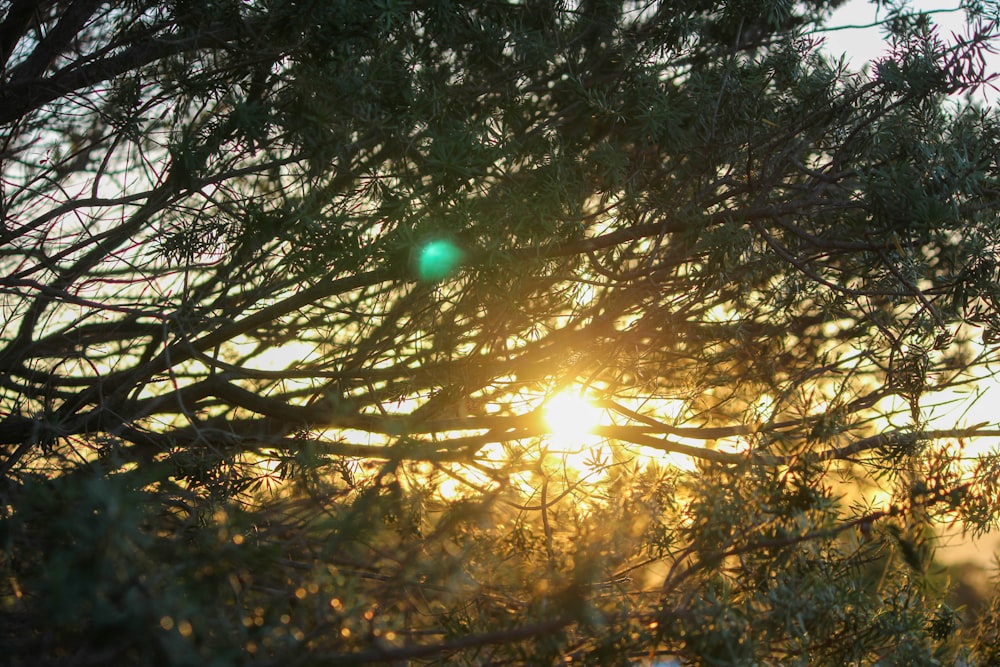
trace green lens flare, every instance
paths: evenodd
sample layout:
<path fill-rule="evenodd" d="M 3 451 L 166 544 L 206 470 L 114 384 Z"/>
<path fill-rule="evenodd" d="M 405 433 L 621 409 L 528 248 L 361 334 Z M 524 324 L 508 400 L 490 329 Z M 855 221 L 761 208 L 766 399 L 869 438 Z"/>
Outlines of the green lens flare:
<path fill-rule="evenodd" d="M 453 243 L 446 240 L 436 240 L 428 243 L 420 250 L 417 260 L 417 272 L 420 279 L 434 282 L 442 280 L 452 275 L 459 266 L 463 258 L 463 252 Z"/>

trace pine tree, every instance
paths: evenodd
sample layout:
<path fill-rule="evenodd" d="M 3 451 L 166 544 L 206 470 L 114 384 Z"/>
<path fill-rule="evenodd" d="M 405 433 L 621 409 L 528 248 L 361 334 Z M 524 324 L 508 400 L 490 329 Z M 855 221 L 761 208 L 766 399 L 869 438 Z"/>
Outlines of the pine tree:
<path fill-rule="evenodd" d="M 964 34 L 942 35 L 932 17 L 883 1 L 881 28 L 892 51 L 859 72 L 821 47 L 836 0 L 728 2 L 319 0 L 124 2 L 10 0 L 0 5 L 0 651 L 12 665 L 650 664 L 675 658 L 685 665 L 991 665 L 997 661 L 997 601 L 960 608 L 934 551 L 942 524 L 979 535 L 997 526 L 1000 458 L 986 447 L 997 425 L 971 422 L 947 407 L 988 384 L 1000 340 L 1000 118 L 980 100 L 994 81 L 986 59 L 996 48 L 997 16 L 970 2 Z"/>

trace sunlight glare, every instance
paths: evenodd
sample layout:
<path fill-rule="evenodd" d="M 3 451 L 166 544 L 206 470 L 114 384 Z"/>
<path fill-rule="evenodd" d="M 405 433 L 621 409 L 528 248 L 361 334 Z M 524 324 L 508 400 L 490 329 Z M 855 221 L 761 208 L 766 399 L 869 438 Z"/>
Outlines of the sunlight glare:
<path fill-rule="evenodd" d="M 569 443 L 585 439 L 598 424 L 601 418 L 601 410 L 583 397 L 569 392 L 564 392 L 556 395 L 547 401 L 544 408 L 545 421 L 551 432 L 552 437 L 562 443 Z"/>
<path fill-rule="evenodd" d="M 582 396 L 568 391 L 557 394 L 548 400 L 544 407 L 544 419 L 551 432 L 546 439 L 552 449 L 548 449 L 548 455 L 557 457 L 565 468 L 583 474 L 591 474 L 598 471 L 611 457 L 611 452 L 603 438 L 593 433 L 594 429 L 602 421 L 604 411 Z"/>

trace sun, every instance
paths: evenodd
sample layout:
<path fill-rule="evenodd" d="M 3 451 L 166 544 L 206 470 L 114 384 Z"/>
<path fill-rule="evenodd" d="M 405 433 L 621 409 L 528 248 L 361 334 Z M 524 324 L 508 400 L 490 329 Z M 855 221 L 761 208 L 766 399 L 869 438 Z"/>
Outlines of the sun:
<path fill-rule="evenodd" d="M 552 439 L 560 442 L 569 444 L 575 442 L 579 445 L 591 433 L 601 420 L 602 410 L 585 398 L 571 392 L 562 392 L 547 400 L 543 409 L 545 421 L 550 430 Z"/>
<path fill-rule="evenodd" d="M 610 460 L 612 453 L 607 439 L 593 432 L 607 417 L 605 411 L 577 393 L 566 391 L 557 394 L 545 402 L 543 409 L 544 420 L 549 429 L 549 433 L 544 439 L 546 456 L 559 463 L 565 469 L 587 476 L 600 472 L 606 468 L 606 461 Z"/>

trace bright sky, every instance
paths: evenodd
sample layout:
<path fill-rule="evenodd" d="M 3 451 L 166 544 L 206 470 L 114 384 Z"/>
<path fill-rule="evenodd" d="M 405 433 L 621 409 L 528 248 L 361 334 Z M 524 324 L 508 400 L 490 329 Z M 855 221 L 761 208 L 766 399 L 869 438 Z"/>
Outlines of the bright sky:
<path fill-rule="evenodd" d="M 848 62 L 854 67 L 859 69 L 866 63 L 883 55 L 886 50 L 886 44 L 882 38 L 879 29 L 858 27 L 824 33 L 827 51 L 837 54 L 846 54 Z M 950 42 L 952 33 L 965 34 L 966 13 L 961 9 L 959 0 L 912 0 L 910 5 L 913 9 L 933 13 L 932 19 L 939 28 L 941 38 Z M 851 0 L 834 13 L 828 25 L 833 26 L 847 25 L 866 26 L 886 17 L 885 8 L 877 15 L 877 9 L 871 0 Z M 985 100 L 995 105 L 1000 101 L 1000 92 L 988 88 L 979 92 Z M 1000 55 L 987 55 L 987 60 L 994 72 L 1000 70 Z"/>
<path fill-rule="evenodd" d="M 830 32 L 825 34 L 827 47 L 832 53 L 845 53 L 852 64 L 857 67 L 883 54 L 885 47 L 878 29 L 867 29 L 857 28 Z M 952 32 L 961 32 L 964 27 L 965 16 L 957 0 L 916 0 L 910 4 L 915 9 L 935 12 L 933 19 L 940 28 L 943 37 L 947 37 Z M 876 16 L 876 7 L 868 0 L 851 0 L 833 14 L 829 26 L 850 25 L 864 26 L 873 23 L 879 18 L 884 18 L 886 14 L 884 8 L 880 16 Z"/>
<path fill-rule="evenodd" d="M 881 36 L 879 28 L 867 28 L 860 27 L 824 33 L 827 50 L 838 55 L 846 54 L 848 62 L 854 67 L 859 69 L 866 63 L 883 55 L 886 50 L 886 44 Z M 939 35 L 946 41 L 951 41 L 951 33 L 964 34 L 966 30 L 966 16 L 958 0 L 914 0 L 909 4 L 913 9 L 933 13 L 932 19 L 939 28 Z M 828 26 L 866 26 L 886 17 L 887 13 L 884 8 L 879 15 L 871 0 L 851 0 L 835 12 Z M 1000 92 L 986 88 L 979 92 L 985 100 L 995 105 L 1000 101 Z M 987 55 L 987 61 L 994 72 L 1000 70 L 1000 55 Z"/>

